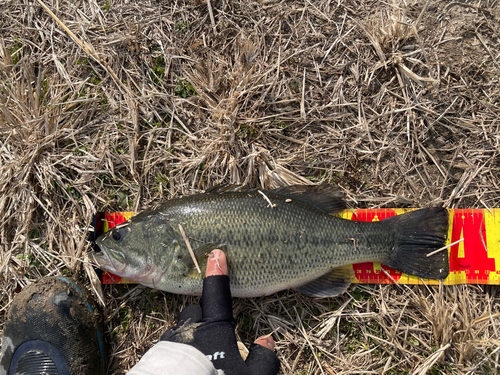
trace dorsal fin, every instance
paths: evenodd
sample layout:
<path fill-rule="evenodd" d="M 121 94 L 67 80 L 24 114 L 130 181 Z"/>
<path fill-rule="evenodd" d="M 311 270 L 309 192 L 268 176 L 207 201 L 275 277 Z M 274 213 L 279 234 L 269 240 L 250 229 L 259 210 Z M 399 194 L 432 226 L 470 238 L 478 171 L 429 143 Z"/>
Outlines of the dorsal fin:
<path fill-rule="evenodd" d="M 205 194 L 218 194 L 234 192 L 243 192 L 256 191 L 257 189 L 249 187 L 245 185 L 229 184 L 219 184 L 211 187 L 205 190 Z"/>
<path fill-rule="evenodd" d="M 346 208 L 343 193 L 334 185 L 328 184 L 316 185 L 292 185 L 279 188 L 269 191 L 289 199 L 296 199 L 300 201 L 314 206 L 329 214 L 337 214 Z M 206 190 L 205 193 L 212 194 L 221 194 L 233 192 L 255 192 L 260 189 L 253 188 L 246 186 L 232 184 L 228 185 L 220 184 L 221 185 L 216 185 Z"/>
<path fill-rule="evenodd" d="M 293 185 L 279 188 L 271 191 L 274 193 L 291 199 L 297 199 L 302 202 L 310 204 L 330 214 L 337 214 L 346 208 L 343 193 L 334 185 L 326 184 L 316 186 L 306 185 Z"/>

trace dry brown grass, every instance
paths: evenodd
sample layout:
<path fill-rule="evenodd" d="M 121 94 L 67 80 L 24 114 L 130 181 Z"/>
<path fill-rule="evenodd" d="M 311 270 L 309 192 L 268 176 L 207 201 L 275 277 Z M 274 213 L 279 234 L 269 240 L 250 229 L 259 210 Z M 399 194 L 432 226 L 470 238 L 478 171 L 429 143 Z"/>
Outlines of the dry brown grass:
<path fill-rule="evenodd" d="M 237 183 L 268 188 L 295 183 L 339 183 L 354 207 L 445 205 L 449 207 L 500 207 L 500 68 L 500 3 L 496 0 L 468 2 L 396 0 L 383 2 L 365 0 L 315 1 L 182 1 L 170 2 L 99 0 L 43 1 L 61 22 L 57 22 L 37 1 L 0 0 L 0 279 L 4 286 L 0 293 L 0 331 L 11 299 L 19 288 L 43 276 L 63 273 L 89 283 L 89 273 L 82 266 L 91 247 L 87 239 L 95 211 L 139 210 L 173 196 L 198 191 L 216 183 Z M 361 286 L 336 299 L 316 300 L 289 291 L 265 298 L 234 301 L 239 334 L 244 343 L 273 330 L 284 374 L 451 374 L 500 373 L 500 299 L 497 286 L 435 287 Z M 157 292 L 134 286 L 104 287 L 112 358 L 109 374 L 119 374 L 134 364 L 173 321 L 180 308 L 196 299 Z"/>

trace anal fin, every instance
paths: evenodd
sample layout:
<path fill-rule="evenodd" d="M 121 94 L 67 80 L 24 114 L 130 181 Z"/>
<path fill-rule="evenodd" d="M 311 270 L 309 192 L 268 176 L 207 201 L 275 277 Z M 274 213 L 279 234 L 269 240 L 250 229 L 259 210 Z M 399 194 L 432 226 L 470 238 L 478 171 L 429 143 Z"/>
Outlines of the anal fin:
<path fill-rule="evenodd" d="M 351 284 L 355 276 L 354 272 L 351 266 L 344 266 L 335 268 L 318 278 L 306 284 L 293 289 L 307 295 L 315 297 L 333 297 L 345 292 Z"/>

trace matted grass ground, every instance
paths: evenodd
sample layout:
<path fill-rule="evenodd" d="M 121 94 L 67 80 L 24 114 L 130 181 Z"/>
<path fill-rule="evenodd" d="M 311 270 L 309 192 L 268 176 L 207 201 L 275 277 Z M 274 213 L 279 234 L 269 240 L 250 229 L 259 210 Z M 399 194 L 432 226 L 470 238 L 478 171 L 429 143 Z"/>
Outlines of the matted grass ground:
<path fill-rule="evenodd" d="M 197 192 L 217 183 L 236 183 L 269 188 L 296 183 L 337 183 L 353 207 L 421 207 L 440 204 L 446 207 L 500 207 L 500 1 L 369 0 L 264 1 L 204 0 L 155 1 L 79 0 L 72 1 L 0 0 L 0 280 L 0 332 L 13 297 L 22 287 L 46 275 L 66 274 L 91 286 L 92 268 L 88 264 L 90 222 L 95 211 L 140 210 L 176 195 Z M 246 345 L 259 335 L 272 332 L 284 374 L 500 374 L 500 299 L 498 286 L 419 287 L 363 285 L 335 299 L 314 299 L 289 291 L 260 299 L 234 300 L 238 334 Z M 173 322 L 181 307 L 197 299 L 158 292 L 139 286 L 104 286 L 108 335 L 111 343 L 109 374 L 124 374 Z"/>

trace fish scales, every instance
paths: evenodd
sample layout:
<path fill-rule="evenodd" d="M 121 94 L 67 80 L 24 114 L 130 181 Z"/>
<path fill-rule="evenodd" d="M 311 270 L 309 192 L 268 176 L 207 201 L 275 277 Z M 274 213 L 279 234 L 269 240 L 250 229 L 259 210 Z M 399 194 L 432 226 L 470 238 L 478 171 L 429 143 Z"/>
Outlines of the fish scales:
<path fill-rule="evenodd" d="M 181 224 L 189 237 L 193 238 L 192 242 L 225 244 L 233 291 L 238 294 L 245 289 L 286 289 L 298 280 L 305 282 L 317 278 L 333 267 L 384 258 L 389 249 L 391 233 L 383 229 L 383 223 L 370 228 L 369 233 L 363 233 L 363 223 L 344 220 L 329 215 L 312 206 L 307 206 L 298 201 L 286 203 L 282 197 L 269 193 L 268 197 L 277 207 L 273 208 L 257 193 L 248 194 L 232 193 L 223 198 L 232 203 L 226 207 L 224 200 L 208 195 L 171 203 L 158 209 L 168 215 L 174 228 Z M 378 250 L 370 252 L 371 247 Z"/>
<path fill-rule="evenodd" d="M 104 253 L 117 242 L 115 252 L 124 253 L 129 262 L 122 272 L 129 266 L 137 271 L 141 267 L 151 273 L 150 281 L 139 275 L 139 281 L 155 288 L 177 293 L 190 294 L 200 294 L 202 285 L 201 275 L 194 271 L 194 263 L 188 253 L 187 246 L 180 233 L 179 224 L 183 228 L 200 264 L 206 265 L 206 256 L 213 248 L 223 248 L 227 256 L 231 289 L 234 296 L 247 297 L 265 295 L 288 288 L 298 288 L 320 278 L 339 267 L 367 261 L 394 262 L 391 258 L 400 236 L 401 227 L 396 220 L 385 220 L 370 223 L 346 220 L 333 216 L 318 205 L 294 196 L 272 191 L 265 192 L 266 199 L 259 191 L 253 191 L 200 194 L 168 201 L 154 210 L 148 210 L 134 217 L 122 229 L 119 241 L 114 241 L 112 231 L 97 241 Z M 427 244 L 427 248 L 435 249 L 443 242 L 442 233 L 436 238 L 433 228 L 427 228 L 425 233 L 431 233 L 431 245 Z M 111 273 L 121 267 L 112 266 L 120 261 L 107 254 Z M 340 280 L 340 285 L 349 284 L 351 280 Z M 131 264 L 140 258 L 138 265 Z"/>

